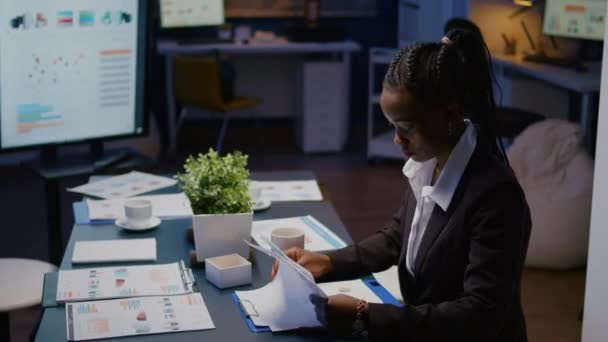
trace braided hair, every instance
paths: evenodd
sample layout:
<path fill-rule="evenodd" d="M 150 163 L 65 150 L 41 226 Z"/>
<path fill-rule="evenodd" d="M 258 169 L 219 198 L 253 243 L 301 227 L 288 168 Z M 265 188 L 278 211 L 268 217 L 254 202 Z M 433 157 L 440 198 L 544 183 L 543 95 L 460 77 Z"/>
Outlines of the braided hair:
<path fill-rule="evenodd" d="M 398 90 L 405 89 L 409 91 L 418 102 L 435 107 L 443 107 L 455 102 L 460 105 L 464 114 L 478 127 L 480 140 L 494 153 L 502 159 L 506 158 L 496 143 L 496 107 L 493 90 L 493 75 L 491 67 L 491 58 L 488 48 L 480 35 L 467 30 L 454 29 L 448 32 L 441 43 L 417 43 L 401 49 L 393 59 L 385 75 L 384 82 L 385 86 Z"/>

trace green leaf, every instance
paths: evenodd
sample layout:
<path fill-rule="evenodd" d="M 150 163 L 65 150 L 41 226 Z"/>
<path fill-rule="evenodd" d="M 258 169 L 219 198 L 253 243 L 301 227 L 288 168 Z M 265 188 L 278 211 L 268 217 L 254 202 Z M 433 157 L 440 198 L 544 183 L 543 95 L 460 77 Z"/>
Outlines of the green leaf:
<path fill-rule="evenodd" d="M 249 193 L 249 172 L 247 168 L 248 156 L 238 151 L 228 154 L 223 157 L 219 156 L 212 148 L 207 153 L 196 156 L 189 156 L 186 160 L 183 173 L 179 173 L 174 177 L 180 181 L 180 186 L 190 201 L 194 214 L 229 214 L 250 212 L 252 203 Z"/>

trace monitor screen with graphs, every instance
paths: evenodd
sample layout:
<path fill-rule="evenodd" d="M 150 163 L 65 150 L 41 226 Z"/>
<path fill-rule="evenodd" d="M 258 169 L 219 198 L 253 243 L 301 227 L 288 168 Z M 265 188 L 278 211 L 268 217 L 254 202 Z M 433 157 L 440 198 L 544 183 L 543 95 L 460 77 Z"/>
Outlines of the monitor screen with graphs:
<path fill-rule="evenodd" d="M 604 32 L 606 8 L 606 0 L 546 0 L 543 28 L 545 34 L 563 37 L 576 38 L 594 40 L 603 40 Z"/>
<path fill-rule="evenodd" d="M 224 24 L 224 0 L 160 0 L 160 6 L 161 26 L 164 28 L 177 28 L 203 26 L 212 26 Z"/>
<path fill-rule="evenodd" d="M 145 126 L 144 96 L 147 40 L 146 36 L 147 0 L 57 0 L 51 1 L 29 0 L 1 0 L 0 5 L 0 149 L 4 150 L 143 134 Z"/>

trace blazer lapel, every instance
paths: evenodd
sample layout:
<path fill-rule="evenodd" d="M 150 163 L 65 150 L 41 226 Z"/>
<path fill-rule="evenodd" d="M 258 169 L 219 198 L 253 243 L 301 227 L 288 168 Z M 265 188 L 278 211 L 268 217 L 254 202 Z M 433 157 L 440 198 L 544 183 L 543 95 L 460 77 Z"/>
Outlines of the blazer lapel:
<path fill-rule="evenodd" d="M 410 192 L 407 207 L 401 223 L 403 225 L 402 242 L 402 247 L 398 265 L 400 282 L 402 287 L 402 294 L 406 303 L 412 303 L 415 297 L 414 279 L 409 273 L 405 264 L 405 259 L 410 232 L 416 206 L 416 199 L 412 192 Z"/>
<path fill-rule="evenodd" d="M 449 206 L 445 213 L 439 206 L 435 204 L 433 211 L 416 256 L 414 267 L 415 274 L 418 274 L 427 257 L 429 251 L 433 244 L 436 240 L 447 224 L 452 214 L 461 201 L 466 201 L 467 199 L 466 193 L 467 185 L 470 179 L 471 165 L 475 162 L 479 152 L 479 144 L 471 157 L 471 159 L 466 167 Z"/>
<path fill-rule="evenodd" d="M 407 200 L 408 205 L 401 224 L 403 225 L 402 240 L 402 248 L 399 260 L 399 263 L 404 262 L 407 251 L 409 236 L 411 231 L 411 227 L 417 203 L 416 199 L 413 193 L 410 190 L 408 202 Z"/>
<path fill-rule="evenodd" d="M 427 256 L 428 252 L 439 235 L 446 225 L 449 219 L 449 215 L 445 212 L 437 205 L 435 205 L 432 214 L 425 231 L 416 256 L 414 266 L 414 273 L 417 275 Z"/>

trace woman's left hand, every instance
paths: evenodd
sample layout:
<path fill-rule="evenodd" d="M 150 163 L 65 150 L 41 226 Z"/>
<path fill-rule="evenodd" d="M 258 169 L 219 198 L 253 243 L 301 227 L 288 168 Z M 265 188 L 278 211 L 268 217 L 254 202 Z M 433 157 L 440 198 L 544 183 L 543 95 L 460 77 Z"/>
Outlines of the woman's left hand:
<path fill-rule="evenodd" d="M 358 299 L 347 295 L 339 294 L 340 295 L 329 296 L 326 308 L 325 316 L 329 329 L 339 335 L 351 335 L 353 324 L 356 318 Z"/>

